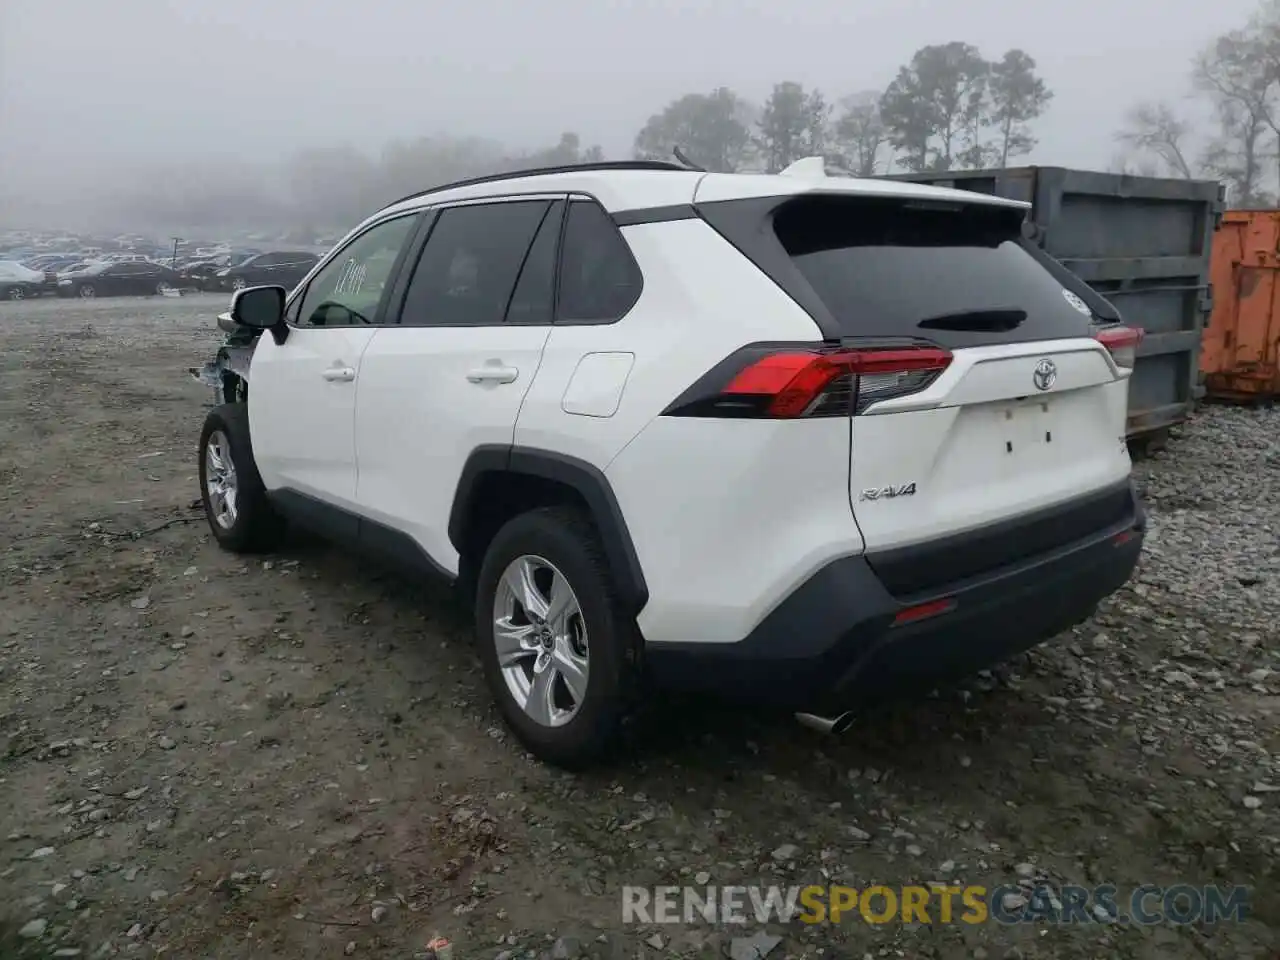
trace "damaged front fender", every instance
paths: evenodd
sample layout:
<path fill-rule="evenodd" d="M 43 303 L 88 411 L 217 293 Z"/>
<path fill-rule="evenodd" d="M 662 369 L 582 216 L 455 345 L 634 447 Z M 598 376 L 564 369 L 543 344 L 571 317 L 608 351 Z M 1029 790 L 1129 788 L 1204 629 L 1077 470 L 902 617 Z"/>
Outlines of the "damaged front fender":
<path fill-rule="evenodd" d="M 198 382 L 215 390 L 220 402 L 234 402 L 246 399 L 252 355 L 259 331 L 248 331 L 231 323 L 227 341 L 220 347 L 214 359 L 197 368 L 189 368 L 190 375 Z M 226 330 L 224 319 L 230 323 L 229 316 L 223 315 L 218 318 L 219 328 Z"/>

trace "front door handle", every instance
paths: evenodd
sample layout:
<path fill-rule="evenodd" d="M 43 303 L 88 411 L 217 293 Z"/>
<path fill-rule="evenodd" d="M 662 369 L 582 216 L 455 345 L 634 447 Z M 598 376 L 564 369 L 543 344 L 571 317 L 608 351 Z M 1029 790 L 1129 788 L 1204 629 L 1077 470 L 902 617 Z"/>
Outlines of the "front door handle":
<path fill-rule="evenodd" d="M 484 383 L 495 383 L 504 384 L 513 382 L 518 378 L 518 368 L 494 364 L 485 364 L 487 365 L 471 370 L 467 375 L 467 381 L 477 384 Z"/>
<path fill-rule="evenodd" d="M 322 375 L 325 380 L 331 382 L 350 382 L 354 380 L 356 375 L 355 369 L 351 367 L 333 367 L 323 371 Z"/>

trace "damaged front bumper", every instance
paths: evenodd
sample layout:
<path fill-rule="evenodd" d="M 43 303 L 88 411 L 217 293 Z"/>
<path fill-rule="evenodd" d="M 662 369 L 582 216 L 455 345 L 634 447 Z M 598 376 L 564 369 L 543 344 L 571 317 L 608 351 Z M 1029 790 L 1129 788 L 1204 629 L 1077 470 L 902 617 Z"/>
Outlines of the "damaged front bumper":
<path fill-rule="evenodd" d="M 250 332 L 235 325 L 226 313 L 218 317 L 218 327 L 230 335 L 218 350 L 215 358 L 198 368 L 193 367 L 187 369 L 190 374 L 197 382 L 217 390 L 221 401 L 230 401 L 238 398 L 248 384 L 251 360 L 256 342 L 256 332 Z"/>

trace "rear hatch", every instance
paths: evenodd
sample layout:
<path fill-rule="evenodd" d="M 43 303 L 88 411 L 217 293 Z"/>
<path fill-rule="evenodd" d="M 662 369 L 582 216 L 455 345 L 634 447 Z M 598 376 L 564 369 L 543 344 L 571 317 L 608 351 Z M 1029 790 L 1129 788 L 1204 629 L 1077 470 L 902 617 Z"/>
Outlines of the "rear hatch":
<path fill-rule="evenodd" d="M 703 214 L 811 312 L 828 339 L 822 349 L 830 365 L 845 372 L 829 382 L 827 408 L 839 390 L 850 411 L 850 502 L 873 565 L 881 558 L 881 574 L 895 593 L 913 593 L 970 576 L 1082 537 L 1121 518 L 1131 503 L 1126 484 L 1130 466 L 1124 439 L 1128 381 L 1137 333 L 1099 323 L 1085 303 L 1046 268 L 1045 256 L 1022 237 L 1020 208 L 947 200 L 812 193 L 778 201 L 766 216 L 780 251 L 741 233 L 741 209 L 730 213 L 730 202 L 707 204 Z"/>

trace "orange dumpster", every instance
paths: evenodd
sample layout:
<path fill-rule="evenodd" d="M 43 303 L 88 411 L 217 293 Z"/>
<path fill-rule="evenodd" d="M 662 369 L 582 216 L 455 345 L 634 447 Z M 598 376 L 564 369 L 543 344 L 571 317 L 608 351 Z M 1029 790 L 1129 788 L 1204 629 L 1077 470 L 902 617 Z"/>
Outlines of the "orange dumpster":
<path fill-rule="evenodd" d="M 1280 210 L 1237 210 L 1224 213 L 1222 224 L 1214 236 L 1210 272 L 1214 307 L 1203 335 L 1200 365 L 1207 397 L 1236 400 L 1265 399 L 1280 396 Z"/>

